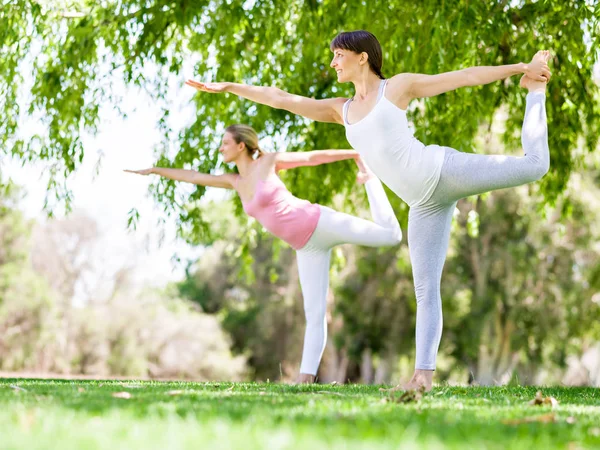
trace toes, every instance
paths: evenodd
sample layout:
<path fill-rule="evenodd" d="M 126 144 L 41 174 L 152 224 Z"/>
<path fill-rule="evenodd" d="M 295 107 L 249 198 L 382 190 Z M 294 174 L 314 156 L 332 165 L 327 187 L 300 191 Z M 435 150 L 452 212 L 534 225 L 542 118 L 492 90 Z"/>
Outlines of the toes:
<path fill-rule="evenodd" d="M 550 56 L 550 51 L 546 50 L 544 52 L 544 58 L 546 62 L 548 62 L 550 58 L 551 54 Z"/>

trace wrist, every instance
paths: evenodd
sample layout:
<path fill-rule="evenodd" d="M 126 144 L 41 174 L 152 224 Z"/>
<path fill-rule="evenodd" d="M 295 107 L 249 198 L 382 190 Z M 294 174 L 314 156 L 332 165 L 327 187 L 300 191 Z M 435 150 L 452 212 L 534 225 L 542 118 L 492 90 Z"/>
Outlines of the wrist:
<path fill-rule="evenodd" d="M 225 86 L 224 91 L 227 92 L 232 92 L 232 90 L 234 83 L 230 82 L 225 82 L 224 84 Z"/>
<path fill-rule="evenodd" d="M 516 71 L 517 74 L 524 74 L 527 72 L 529 68 L 528 64 L 521 62 L 516 65 L 517 66 Z"/>

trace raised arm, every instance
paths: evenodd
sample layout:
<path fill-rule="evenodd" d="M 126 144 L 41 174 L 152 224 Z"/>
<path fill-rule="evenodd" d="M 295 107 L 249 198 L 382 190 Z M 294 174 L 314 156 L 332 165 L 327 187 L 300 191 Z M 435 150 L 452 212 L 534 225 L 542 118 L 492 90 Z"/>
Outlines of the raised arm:
<path fill-rule="evenodd" d="M 154 167 L 149 169 L 139 170 L 125 170 L 125 172 L 133 173 L 143 175 L 156 174 L 173 180 L 191 183 L 203 186 L 217 187 L 221 188 L 234 189 L 234 175 L 230 174 L 214 175 L 200 173 L 193 170 Z"/>
<path fill-rule="evenodd" d="M 272 87 L 255 86 L 228 82 L 205 83 L 189 80 L 185 84 L 200 91 L 212 93 L 220 93 L 229 92 L 240 96 L 255 102 L 279 109 L 283 109 L 293 113 L 316 121 L 336 123 L 342 124 L 342 111 L 343 105 L 346 99 L 341 98 L 325 99 L 319 100 L 289 93 L 278 88 Z"/>
<path fill-rule="evenodd" d="M 435 75 L 415 74 L 406 73 L 397 75 L 390 80 L 391 90 L 410 99 L 417 98 L 430 97 L 463 87 L 471 86 L 484 85 L 519 74 L 523 74 L 535 80 L 547 82 L 551 75 L 548 67 L 544 60 L 538 58 L 537 54 L 529 64 L 522 63 L 498 66 L 479 66 Z"/>
<path fill-rule="evenodd" d="M 268 155 L 274 159 L 275 170 L 282 170 L 305 166 L 313 166 L 335 162 L 350 159 L 358 159 L 359 157 L 358 153 L 353 150 L 317 150 L 319 151 L 299 152 L 292 152 L 272 153 Z"/>

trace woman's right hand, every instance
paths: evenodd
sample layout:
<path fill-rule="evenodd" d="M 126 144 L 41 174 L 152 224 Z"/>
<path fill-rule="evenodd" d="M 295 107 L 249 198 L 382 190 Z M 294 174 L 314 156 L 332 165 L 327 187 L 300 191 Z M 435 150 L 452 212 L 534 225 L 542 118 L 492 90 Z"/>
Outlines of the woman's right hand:
<path fill-rule="evenodd" d="M 135 170 L 127 170 L 129 169 L 124 170 L 125 172 L 137 174 L 142 175 L 148 175 L 153 173 L 153 169 L 155 168 L 147 168 L 149 169 Z"/>
<path fill-rule="evenodd" d="M 228 87 L 229 83 L 225 82 L 214 82 L 204 83 L 193 80 L 186 80 L 185 84 L 194 88 L 200 91 L 212 93 L 221 93 L 226 92 Z"/>

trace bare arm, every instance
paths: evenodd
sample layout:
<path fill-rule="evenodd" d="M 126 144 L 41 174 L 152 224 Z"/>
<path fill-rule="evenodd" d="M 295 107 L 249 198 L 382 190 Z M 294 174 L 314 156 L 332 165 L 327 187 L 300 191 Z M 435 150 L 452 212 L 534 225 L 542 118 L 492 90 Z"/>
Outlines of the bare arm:
<path fill-rule="evenodd" d="M 217 187 L 221 188 L 234 189 L 234 181 L 235 175 L 229 174 L 216 175 L 204 174 L 193 170 L 153 167 L 153 168 L 141 170 L 124 170 L 127 172 L 143 175 L 156 174 L 169 179 L 191 183 L 203 186 Z"/>
<path fill-rule="evenodd" d="M 313 166 L 335 162 L 350 159 L 358 159 L 359 157 L 358 153 L 353 150 L 317 150 L 319 151 L 299 152 L 284 152 L 271 154 L 275 162 L 275 170 L 282 170 L 305 166 Z"/>
<path fill-rule="evenodd" d="M 323 122 L 342 123 L 342 118 L 341 113 L 343 105 L 346 99 L 341 98 L 325 99 L 320 100 L 288 93 L 278 88 L 272 87 L 254 86 L 236 83 L 225 82 L 211 83 L 203 83 L 192 80 L 187 80 L 186 84 L 203 92 L 216 93 L 230 92 L 255 102 L 279 109 L 283 109 L 313 120 Z"/>
<path fill-rule="evenodd" d="M 548 66 L 543 62 L 535 59 L 529 64 L 520 63 L 511 65 L 493 66 L 479 66 L 435 75 L 415 74 L 400 74 L 392 78 L 392 85 L 403 85 L 403 89 L 396 89 L 400 92 L 404 91 L 409 99 L 416 98 L 430 97 L 463 87 L 471 86 L 484 85 L 519 74 L 524 74 L 537 81 L 547 82 L 551 76 Z"/>

